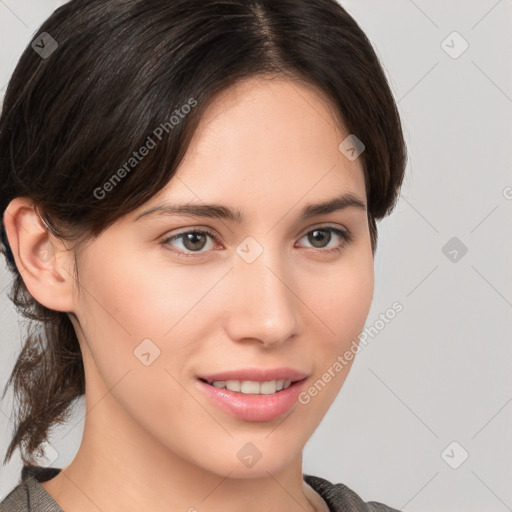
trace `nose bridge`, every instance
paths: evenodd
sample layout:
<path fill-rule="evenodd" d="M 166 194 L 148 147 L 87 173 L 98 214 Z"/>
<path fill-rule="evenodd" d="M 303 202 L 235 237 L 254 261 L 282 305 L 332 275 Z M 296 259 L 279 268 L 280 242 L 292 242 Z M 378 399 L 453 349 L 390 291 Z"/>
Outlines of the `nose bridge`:
<path fill-rule="evenodd" d="M 277 248 L 266 247 L 259 250 L 259 255 L 253 260 L 244 256 L 257 249 L 255 246 L 245 246 L 241 243 L 238 252 L 242 255 L 235 260 L 234 268 L 230 274 L 233 281 L 234 293 L 233 299 L 229 306 L 230 311 L 228 325 L 229 333 L 232 338 L 236 340 L 247 338 L 257 339 L 266 346 L 274 345 L 285 341 L 295 333 L 298 325 L 297 318 L 297 301 L 292 291 L 294 283 L 289 283 L 290 273 L 286 272 L 287 264 L 281 251 Z M 244 253 L 243 249 L 250 249 Z"/>

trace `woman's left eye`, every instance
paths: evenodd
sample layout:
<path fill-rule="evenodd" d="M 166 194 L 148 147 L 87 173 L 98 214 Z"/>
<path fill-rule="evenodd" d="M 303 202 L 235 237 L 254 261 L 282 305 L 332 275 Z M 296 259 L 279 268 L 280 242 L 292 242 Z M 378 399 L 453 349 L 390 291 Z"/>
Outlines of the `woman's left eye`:
<path fill-rule="evenodd" d="M 213 232 L 206 230 L 194 229 L 182 232 L 174 235 L 163 240 L 164 245 L 176 246 L 170 242 L 180 241 L 183 245 L 179 250 L 169 249 L 184 256 L 192 256 L 201 255 L 209 251 L 201 251 L 205 248 L 208 237 L 214 240 L 216 236 Z M 330 227 L 318 227 L 306 233 L 302 238 L 306 237 L 314 243 L 322 246 L 326 239 L 328 244 L 333 239 L 332 234 L 333 232 L 340 241 L 335 247 L 325 249 L 325 246 L 319 248 L 315 247 L 321 252 L 329 253 L 338 252 L 352 240 L 352 235 L 347 231 L 338 228 Z"/>

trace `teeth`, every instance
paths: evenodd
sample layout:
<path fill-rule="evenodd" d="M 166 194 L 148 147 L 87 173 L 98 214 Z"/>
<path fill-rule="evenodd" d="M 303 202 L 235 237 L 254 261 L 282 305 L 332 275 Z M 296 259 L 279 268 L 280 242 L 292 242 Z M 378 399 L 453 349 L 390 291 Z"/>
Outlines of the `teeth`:
<path fill-rule="evenodd" d="M 291 380 L 277 380 L 261 382 L 255 381 L 249 381 L 230 380 L 226 381 L 215 381 L 211 383 L 214 387 L 221 388 L 225 388 L 229 390 L 246 394 L 272 394 L 287 388 L 291 385 Z"/>

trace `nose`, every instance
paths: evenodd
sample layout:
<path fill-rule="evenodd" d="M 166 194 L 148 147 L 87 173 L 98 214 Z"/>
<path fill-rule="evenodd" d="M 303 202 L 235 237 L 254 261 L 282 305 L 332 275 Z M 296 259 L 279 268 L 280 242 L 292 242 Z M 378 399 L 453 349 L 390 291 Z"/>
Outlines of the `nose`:
<path fill-rule="evenodd" d="M 228 277 L 230 289 L 229 298 L 226 305 L 225 328 L 231 339 L 235 341 L 254 340 L 266 348 L 274 347 L 285 342 L 290 338 L 299 333 L 299 310 L 301 302 L 294 292 L 291 272 L 285 270 L 286 266 L 279 258 L 269 258 L 269 250 L 265 250 L 253 263 L 248 263 L 242 259 L 237 260 Z"/>

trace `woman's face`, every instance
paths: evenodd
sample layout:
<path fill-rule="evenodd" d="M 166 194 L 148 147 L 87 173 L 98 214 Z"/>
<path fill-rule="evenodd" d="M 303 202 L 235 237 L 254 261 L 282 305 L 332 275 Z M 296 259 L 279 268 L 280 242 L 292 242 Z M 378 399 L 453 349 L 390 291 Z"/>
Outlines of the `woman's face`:
<path fill-rule="evenodd" d="M 107 393 L 115 407 L 96 407 L 88 412 L 89 432 L 100 436 L 99 425 L 114 428 L 111 438 L 122 439 L 136 432 L 137 446 L 174 455 L 209 472 L 246 478 L 275 473 L 300 460 L 303 447 L 334 400 L 347 375 L 352 360 L 344 356 L 363 329 L 373 295 L 373 260 L 366 211 L 366 195 L 361 159 L 348 159 L 338 146 L 350 134 L 340 132 L 324 100 L 313 88 L 280 79 L 250 78 L 223 92 L 207 110 L 178 172 L 158 196 L 121 219 L 86 246 L 78 259 L 82 293 L 75 289 L 75 312 L 80 325 L 75 323 L 84 356 L 88 399 L 93 406 Z M 235 380 L 244 369 L 277 370 L 276 376 L 260 373 L 241 380 L 264 381 L 306 379 L 273 395 L 273 383 L 264 384 L 258 395 L 217 388 L 199 379 L 221 373 L 234 372 L 227 380 Z M 157 206 L 186 204 L 203 208 L 214 203 L 224 211 L 239 212 L 242 219 L 174 213 L 161 209 L 139 216 Z M 363 207 L 352 206 L 302 217 L 303 208 L 341 198 L 348 193 L 360 200 Z M 242 383 L 242 389 L 258 394 L 252 384 Z M 350 241 L 344 240 L 342 232 L 350 233 Z"/>

